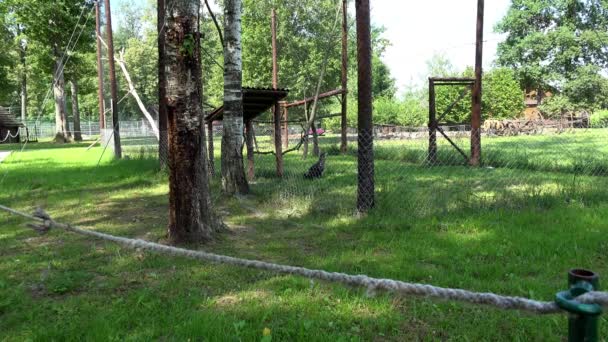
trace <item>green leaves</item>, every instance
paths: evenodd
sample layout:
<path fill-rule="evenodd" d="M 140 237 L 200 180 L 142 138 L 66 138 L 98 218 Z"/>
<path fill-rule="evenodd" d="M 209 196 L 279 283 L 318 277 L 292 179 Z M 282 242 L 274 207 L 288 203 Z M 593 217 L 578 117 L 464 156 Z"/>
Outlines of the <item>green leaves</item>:
<path fill-rule="evenodd" d="M 187 34 L 184 38 L 184 39 L 180 48 L 180 53 L 185 56 L 192 57 L 194 53 L 195 45 L 194 36 L 191 34 Z"/>
<path fill-rule="evenodd" d="M 588 105 L 594 103 L 596 98 L 593 94 L 602 91 L 598 81 L 594 79 L 594 92 L 585 91 L 583 96 L 578 93 L 565 91 L 569 88 L 581 89 L 582 84 L 568 85 L 578 79 L 582 72 L 588 79 L 593 78 L 586 72 L 580 71 L 590 67 L 603 68 L 608 67 L 608 56 L 605 51 L 608 40 L 608 4 L 604 1 L 560 0 L 513 0 L 508 13 L 496 27 L 496 31 L 507 34 L 506 40 L 498 45 L 498 65 L 514 68 L 522 86 L 528 89 L 555 87 L 566 92 L 571 102 Z M 595 76 L 599 76 L 599 72 L 595 72 Z"/>

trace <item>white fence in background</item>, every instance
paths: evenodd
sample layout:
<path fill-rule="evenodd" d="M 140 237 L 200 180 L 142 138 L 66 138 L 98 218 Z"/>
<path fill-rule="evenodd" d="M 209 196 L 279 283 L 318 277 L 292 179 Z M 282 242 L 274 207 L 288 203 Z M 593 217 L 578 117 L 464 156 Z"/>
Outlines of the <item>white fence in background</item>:
<path fill-rule="evenodd" d="M 120 124 L 121 137 L 154 136 L 153 132 L 149 124 L 146 120 L 142 119 L 143 120 L 131 121 L 121 121 Z M 39 139 L 51 139 L 55 137 L 55 122 L 43 122 L 27 121 L 27 127 L 31 137 L 36 137 Z M 81 124 L 81 133 L 84 139 L 94 139 L 100 135 L 100 127 L 98 121 L 83 121 Z M 74 133 L 74 128 L 72 123 L 70 123 L 70 131 Z M 23 136 L 25 136 L 25 132 L 23 132 Z"/>

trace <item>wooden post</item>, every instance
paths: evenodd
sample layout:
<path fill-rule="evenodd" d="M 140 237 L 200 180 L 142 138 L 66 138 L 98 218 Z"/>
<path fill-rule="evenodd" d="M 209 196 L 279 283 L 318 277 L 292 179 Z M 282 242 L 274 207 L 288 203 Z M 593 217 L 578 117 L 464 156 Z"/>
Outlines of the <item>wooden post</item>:
<path fill-rule="evenodd" d="M 213 176 L 215 175 L 214 158 L 214 150 L 213 121 L 211 120 L 207 122 L 207 128 L 208 132 L 207 136 L 208 140 L 208 152 L 209 172 L 212 177 Z"/>
<path fill-rule="evenodd" d="M 284 172 L 283 167 L 282 145 L 281 130 L 281 113 L 280 106 L 277 101 L 273 109 L 274 131 L 274 142 L 275 146 L 276 168 L 277 176 L 282 177 Z M 277 48 L 276 16 L 276 10 L 273 8 L 271 15 L 272 48 L 272 63 L 273 71 L 272 80 L 274 89 L 278 89 L 278 71 Z"/>
<path fill-rule="evenodd" d="M 103 129 L 105 129 L 105 117 L 104 94 L 103 69 L 103 65 L 101 57 L 101 35 L 100 28 L 101 24 L 100 11 L 100 7 L 99 0 L 95 1 L 96 27 L 96 34 L 97 56 L 97 62 L 98 84 L 98 99 L 99 115 L 100 135 L 103 134 Z"/>
<path fill-rule="evenodd" d="M 113 38 L 111 16 L 110 0 L 104 0 L 106 19 L 106 28 L 108 51 L 108 59 L 111 95 L 113 132 L 114 148 L 114 156 L 118 159 L 122 158 L 122 153 L 120 137 L 119 120 L 117 88 L 115 70 L 114 53 Z"/>
<path fill-rule="evenodd" d="M 374 161 L 373 138 L 372 99 L 372 72 L 371 57 L 372 53 L 371 40 L 371 29 L 370 6 L 369 0 L 356 0 L 357 45 L 358 67 L 358 189 L 357 208 L 360 213 L 365 213 L 374 207 L 375 201 Z"/>
<path fill-rule="evenodd" d="M 247 172 L 248 180 L 253 181 L 255 177 L 254 156 L 254 133 L 253 124 L 252 120 L 246 120 L 246 138 L 247 160 Z"/>
<path fill-rule="evenodd" d="M 289 136 L 288 109 L 286 106 L 286 102 L 282 102 L 283 113 L 284 127 L 284 135 L 283 133 L 284 147 L 286 149 L 288 149 L 289 145 Z"/>
<path fill-rule="evenodd" d="M 161 169 L 166 168 L 168 165 L 168 124 L 166 96 L 166 90 L 165 86 L 166 82 L 165 63 L 165 36 L 163 32 L 165 21 L 165 0 L 157 0 L 157 13 L 158 53 L 158 99 L 159 103 L 158 116 L 159 144 L 159 161 Z M 210 174 L 213 175 L 214 173 L 213 163 L 210 161 Z M 210 160 L 213 161 L 213 156 L 210 150 Z M 213 138 L 211 137 L 211 142 Z"/>
<path fill-rule="evenodd" d="M 471 166 L 479 166 L 481 161 L 481 121 L 482 99 L 482 73 L 483 51 L 483 39 L 484 17 L 484 0 L 478 0 L 477 16 L 476 39 L 475 68 L 475 82 L 473 90 L 473 98 L 471 126 L 471 157 L 469 162 Z"/>
<path fill-rule="evenodd" d="M 348 11 L 347 0 L 343 0 L 343 6 L 342 10 L 343 14 L 342 29 L 342 59 L 341 82 L 342 89 L 341 102 L 341 147 L 340 149 L 342 153 L 347 153 L 347 99 L 348 77 L 348 40 Z"/>
<path fill-rule="evenodd" d="M 435 85 L 433 80 L 429 78 L 429 120 L 428 124 L 429 130 L 429 141 L 427 161 L 429 165 L 434 165 L 437 160 L 437 121 L 436 116 L 435 89 Z"/>

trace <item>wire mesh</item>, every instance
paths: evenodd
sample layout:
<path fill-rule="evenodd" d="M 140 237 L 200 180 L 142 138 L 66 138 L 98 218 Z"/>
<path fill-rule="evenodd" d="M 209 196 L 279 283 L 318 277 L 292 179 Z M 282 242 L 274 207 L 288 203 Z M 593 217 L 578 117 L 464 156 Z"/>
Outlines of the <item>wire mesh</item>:
<path fill-rule="evenodd" d="M 340 153 L 340 132 L 322 128 L 303 134 L 301 127 L 289 127 L 288 145 L 283 140 L 283 176 L 277 175 L 273 126 L 267 123 L 254 124 L 254 137 L 249 155 L 247 146 L 243 146 L 243 162 L 253 194 L 276 215 L 312 215 L 337 218 L 351 216 L 357 212 L 357 198 L 361 199 L 361 192 L 374 194 L 367 199 L 374 208 L 370 213 L 378 224 L 393 223 L 424 217 L 439 217 L 453 213 L 486 210 L 510 211 L 528 208 L 544 208 L 560 204 L 585 206 L 607 199 L 608 149 L 604 142 L 608 136 L 608 128 L 587 128 L 586 124 L 573 121 L 529 124 L 525 122 L 505 121 L 500 124 L 485 124 L 481 131 L 481 158 L 479 167 L 471 166 L 471 137 L 475 136 L 468 125 L 438 126 L 434 147 L 428 127 L 374 126 L 373 136 L 359 135 L 353 128 L 348 131 L 348 149 L 346 153 Z M 158 142 L 150 129 L 139 128 L 134 130 L 121 129 L 124 153 L 131 158 L 158 158 Z M 221 141 L 223 129 L 220 123 L 215 123 L 212 130 L 213 154 L 212 190 L 219 193 L 221 181 Z M 373 145 L 373 170 L 359 169 L 358 162 L 360 143 Z M 358 180 L 361 174 L 367 172 L 375 182 L 362 184 Z M 311 177 L 306 177 L 312 168 L 319 166 L 323 154 L 322 170 Z"/>

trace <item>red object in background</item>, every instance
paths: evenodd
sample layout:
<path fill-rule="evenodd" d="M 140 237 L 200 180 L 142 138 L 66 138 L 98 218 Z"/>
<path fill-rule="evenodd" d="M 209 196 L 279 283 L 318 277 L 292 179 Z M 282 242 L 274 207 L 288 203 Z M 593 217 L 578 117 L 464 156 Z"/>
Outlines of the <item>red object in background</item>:
<path fill-rule="evenodd" d="M 325 130 L 321 128 L 317 128 L 319 129 L 316 129 L 317 135 L 322 136 L 320 135 L 324 135 L 325 131 Z M 313 131 L 311 128 L 308 133 L 310 135 L 314 134 L 313 133 Z"/>

